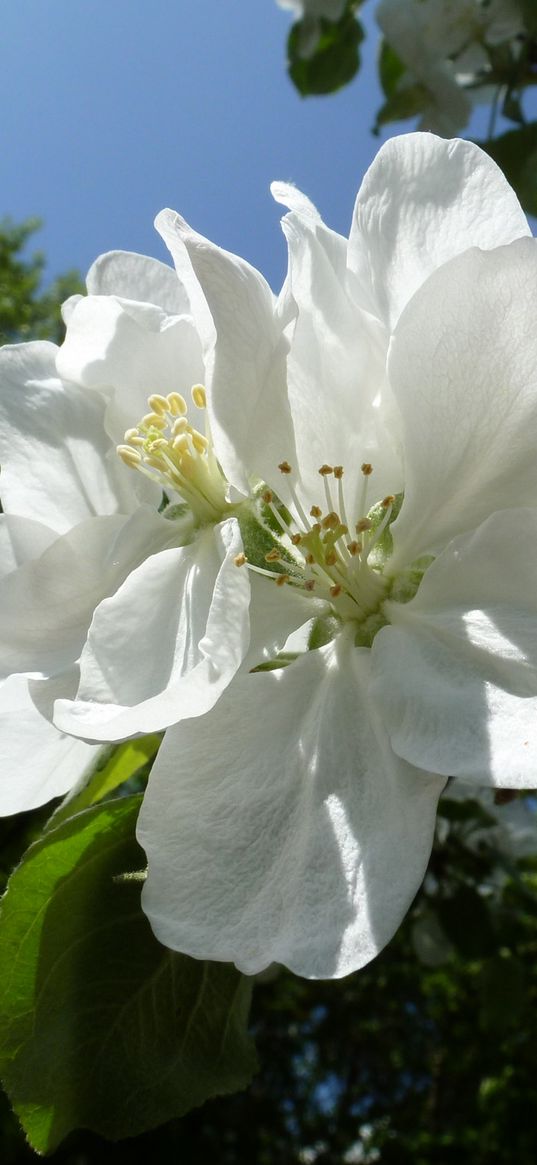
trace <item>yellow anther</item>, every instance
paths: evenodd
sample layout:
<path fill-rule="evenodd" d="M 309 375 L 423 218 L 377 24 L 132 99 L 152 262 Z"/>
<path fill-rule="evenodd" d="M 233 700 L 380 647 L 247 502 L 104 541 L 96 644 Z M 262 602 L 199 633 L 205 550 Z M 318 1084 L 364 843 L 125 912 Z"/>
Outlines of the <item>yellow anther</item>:
<path fill-rule="evenodd" d="M 189 438 L 188 433 L 184 432 L 173 438 L 172 444 L 172 448 L 178 451 L 189 452 Z"/>
<path fill-rule="evenodd" d="M 139 428 L 143 429 L 156 428 L 162 430 L 164 430 L 167 426 L 166 418 L 156 413 L 152 412 L 145 415 L 140 422 Z"/>
<path fill-rule="evenodd" d="M 208 447 L 208 440 L 201 434 L 197 431 L 193 429 L 191 436 L 192 443 L 197 452 L 201 454 L 205 452 Z"/>
<path fill-rule="evenodd" d="M 330 593 L 331 597 L 336 598 L 341 594 L 342 589 L 341 585 L 337 584 L 330 588 Z"/>
<path fill-rule="evenodd" d="M 334 477 L 337 479 L 341 479 L 343 476 L 344 471 L 343 466 L 335 466 L 334 469 Z"/>
<path fill-rule="evenodd" d="M 128 445 L 117 445 L 116 451 L 120 458 L 128 465 L 134 467 L 138 466 L 142 460 L 141 454 L 135 449 Z"/>
<path fill-rule="evenodd" d="M 183 433 L 189 429 L 187 418 L 185 416 L 181 416 L 176 419 L 173 424 L 171 428 L 171 433 L 173 438 L 178 436 Z"/>
<path fill-rule="evenodd" d="M 361 471 L 364 476 L 370 476 L 373 471 L 373 466 L 369 463 L 363 463 L 361 466 Z"/>
<path fill-rule="evenodd" d="M 287 461 L 282 461 L 278 466 L 278 468 L 282 474 L 292 474 L 292 469 L 290 465 Z"/>
<path fill-rule="evenodd" d="M 318 471 L 321 476 L 326 476 L 331 475 L 334 471 L 333 467 L 327 464 L 323 464 Z"/>
<path fill-rule="evenodd" d="M 144 438 L 140 438 L 140 436 L 137 428 L 130 428 L 125 431 L 124 437 L 124 441 L 127 442 L 135 441 L 138 442 Z"/>
<path fill-rule="evenodd" d="M 357 533 L 362 533 L 372 528 L 372 522 L 368 518 L 364 518 L 359 520 L 356 524 L 355 528 Z"/>
<path fill-rule="evenodd" d="M 190 479 L 194 478 L 196 471 L 196 460 L 187 449 L 180 455 L 180 470 L 185 479 Z"/>
<path fill-rule="evenodd" d="M 159 415 L 163 415 L 167 413 L 169 409 L 168 399 L 164 396 L 160 394 L 152 394 L 148 399 L 148 404 L 153 412 Z"/>
<path fill-rule="evenodd" d="M 316 505 L 313 505 L 310 510 L 310 515 L 316 518 L 320 518 L 322 515 L 322 511 L 320 507 Z"/>
<path fill-rule="evenodd" d="M 289 576 L 285 574 L 279 574 L 275 580 L 277 586 L 281 587 L 285 585 L 285 584 L 289 582 Z"/>
<path fill-rule="evenodd" d="M 275 548 L 269 552 L 265 554 L 265 561 L 272 562 L 279 561 L 281 556 L 279 549 Z"/>
<path fill-rule="evenodd" d="M 246 564 L 247 560 L 246 556 L 243 552 L 239 552 L 234 558 L 234 563 L 238 568 Z"/>
<path fill-rule="evenodd" d="M 197 384 L 192 387 L 191 394 L 193 402 L 197 408 L 202 409 L 206 408 L 206 391 L 203 385 Z"/>
<path fill-rule="evenodd" d="M 186 402 L 183 396 L 176 392 L 171 392 L 167 398 L 170 413 L 175 416 L 180 416 L 186 414 L 187 410 Z"/>

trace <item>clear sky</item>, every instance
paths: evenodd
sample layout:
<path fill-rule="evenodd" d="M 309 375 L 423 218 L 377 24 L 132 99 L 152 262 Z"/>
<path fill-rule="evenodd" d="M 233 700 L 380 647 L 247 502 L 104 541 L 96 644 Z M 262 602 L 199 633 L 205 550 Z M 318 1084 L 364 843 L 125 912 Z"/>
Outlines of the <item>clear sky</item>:
<path fill-rule="evenodd" d="M 84 272 L 98 253 L 119 247 L 164 257 L 164 249 L 152 226 L 155 214 L 166 205 L 178 210 L 202 233 L 253 262 L 276 288 L 285 271 L 285 247 L 277 224 L 282 212 L 271 200 L 268 189 L 271 179 L 291 180 L 308 193 L 332 227 L 347 233 L 358 182 L 380 144 L 369 132 L 380 100 L 374 65 L 376 33 L 369 36 L 364 65 L 355 83 L 331 97 L 303 100 L 296 94 L 285 73 L 285 40 L 291 17 L 269 0 L 64 0 L 9 0 L 3 8 L 0 53 L 0 212 L 19 220 L 35 213 L 46 221 L 38 241 L 47 254 L 51 275 L 75 266 Z M 365 4 L 364 17 L 372 28 L 371 4 Z"/>

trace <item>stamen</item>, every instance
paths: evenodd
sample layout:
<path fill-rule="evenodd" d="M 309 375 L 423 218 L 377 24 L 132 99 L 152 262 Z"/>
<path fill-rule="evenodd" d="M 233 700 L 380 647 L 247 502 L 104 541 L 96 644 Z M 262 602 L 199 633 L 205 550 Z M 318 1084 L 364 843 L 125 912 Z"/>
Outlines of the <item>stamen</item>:
<path fill-rule="evenodd" d="M 187 413 L 187 407 L 186 402 L 183 396 L 177 392 L 173 392 L 168 395 L 169 412 L 175 416 L 180 416 Z"/>
<path fill-rule="evenodd" d="M 265 554 L 265 561 L 270 562 L 276 561 L 280 561 L 281 557 L 281 553 L 279 549 L 275 548 L 269 552 Z"/>
<path fill-rule="evenodd" d="M 290 577 L 285 574 L 279 574 L 275 579 L 277 587 L 281 587 L 290 582 Z"/>
<path fill-rule="evenodd" d="M 160 394 L 152 394 L 148 399 L 148 403 L 153 412 L 159 415 L 165 415 L 169 410 L 169 403 L 168 398 Z"/>
<path fill-rule="evenodd" d="M 333 467 L 325 463 L 320 467 L 318 471 L 321 476 L 326 476 L 331 475 L 334 471 Z"/>
<path fill-rule="evenodd" d="M 142 456 L 137 450 L 128 445 L 118 445 L 116 450 L 119 456 L 125 464 L 136 468 L 142 461 Z"/>
<path fill-rule="evenodd" d="M 310 515 L 317 519 L 322 517 L 322 511 L 320 507 L 316 505 L 313 505 L 310 510 Z"/>
<path fill-rule="evenodd" d="M 193 402 L 200 410 L 206 408 L 206 391 L 203 385 L 198 384 L 193 386 L 191 390 L 191 394 Z"/>
<path fill-rule="evenodd" d="M 362 518 L 356 523 L 355 528 L 357 533 L 362 533 L 371 529 L 372 523 L 370 519 L 366 518 Z"/>
<path fill-rule="evenodd" d="M 239 552 L 234 558 L 234 564 L 238 567 L 244 566 L 247 562 L 246 556 L 243 552 Z"/>
<path fill-rule="evenodd" d="M 278 466 L 278 468 L 282 474 L 292 474 L 292 469 L 287 461 L 282 461 Z"/>

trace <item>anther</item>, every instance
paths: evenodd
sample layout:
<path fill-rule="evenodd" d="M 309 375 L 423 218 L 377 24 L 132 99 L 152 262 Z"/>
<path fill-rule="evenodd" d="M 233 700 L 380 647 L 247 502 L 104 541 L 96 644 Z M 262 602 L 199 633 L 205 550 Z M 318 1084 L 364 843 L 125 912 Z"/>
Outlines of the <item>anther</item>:
<path fill-rule="evenodd" d="M 265 490 L 261 495 L 263 503 L 270 504 L 273 500 L 273 493 L 269 490 Z"/>
<path fill-rule="evenodd" d="M 303 589 L 307 591 L 313 591 L 315 586 L 315 581 L 313 580 L 308 580 L 304 582 L 304 584 Z"/>
<path fill-rule="evenodd" d="M 361 466 L 361 471 L 364 476 L 368 476 L 372 474 L 373 470 L 373 466 L 369 463 L 363 463 Z"/>
<path fill-rule="evenodd" d="M 313 554 L 309 553 L 306 556 L 306 563 L 309 565 L 313 565 L 315 562 L 315 558 Z"/>
<path fill-rule="evenodd" d="M 330 588 L 330 592 L 331 597 L 336 598 L 341 594 L 342 588 L 340 584 L 336 584 Z"/>
<path fill-rule="evenodd" d="M 325 557 L 325 561 L 326 565 L 330 566 L 334 566 L 337 561 L 337 555 L 334 551 L 330 551 Z"/>
<path fill-rule="evenodd" d="M 247 563 L 247 559 L 245 553 L 241 552 L 234 557 L 234 563 L 237 567 L 241 567 Z"/>
<path fill-rule="evenodd" d="M 310 510 L 310 515 L 316 518 L 321 518 L 322 514 L 322 511 L 320 507 L 316 505 L 313 505 Z"/>
<path fill-rule="evenodd" d="M 334 529 L 340 524 L 340 520 L 339 515 L 334 511 L 329 512 L 322 521 L 321 525 L 323 529 Z"/>
<path fill-rule="evenodd" d="M 275 579 L 277 587 L 281 587 L 290 581 L 289 576 L 285 574 L 279 574 Z"/>
<path fill-rule="evenodd" d="M 202 454 L 207 450 L 209 442 L 206 437 L 194 430 L 191 435 L 192 444 L 198 453 Z"/>
<path fill-rule="evenodd" d="M 356 524 L 355 528 L 357 533 L 362 533 L 371 529 L 372 525 L 371 519 L 364 518 L 359 520 Z"/>
<path fill-rule="evenodd" d="M 382 506 L 386 508 L 394 504 L 395 502 L 395 495 L 387 495 L 382 501 Z"/>
<path fill-rule="evenodd" d="M 278 468 L 282 474 L 288 474 L 292 473 L 292 469 L 287 461 L 282 461 L 278 466 Z"/>
<path fill-rule="evenodd" d="M 167 426 L 166 418 L 156 413 L 153 412 L 145 415 L 142 419 L 139 427 L 145 429 L 153 427 L 160 429 L 165 429 Z"/>
<path fill-rule="evenodd" d="M 324 464 L 319 468 L 318 473 L 322 476 L 326 476 L 331 475 L 334 471 L 333 467 L 327 464 Z"/>
<path fill-rule="evenodd" d="M 191 394 L 194 405 L 198 408 L 202 409 L 206 407 L 206 392 L 204 386 L 197 384 L 192 387 Z"/>
<path fill-rule="evenodd" d="M 125 464 L 135 467 L 141 463 L 142 459 L 141 454 L 135 449 L 127 445 L 117 445 L 116 450 L 118 455 L 123 460 Z"/>
<path fill-rule="evenodd" d="M 275 548 L 269 552 L 265 554 L 265 561 L 270 562 L 279 561 L 281 556 L 279 549 Z"/>
<path fill-rule="evenodd" d="M 163 415 L 167 413 L 169 409 L 168 399 L 160 394 L 152 394 L 148 399 L 148 403 L 153 412 L 159 415 Z"/>
<path fill-rule="evenodd" d="M 291 536 L 291 543 L 296 546 L 300 545 L 304 536 L 299 533 L 296 533 Z"/>
<path fill-rule="evenodd" d="M 343 477 L 343 475 L 344 471 L 343 466 L 335 466 L 333 471 L 334 473 L 334 477 L 339 480 Z"/>
<path fill-rule="evenodd" d="M 170 413 L 175 416 L 180 416 L 186 414 L 187 410 L 186 402 L 183 396 L 175 391 L 169 394 L 167 399 Z"/>
<path fill-rule="evenodd" d="M 362 543 L 354 540 L 346 545 L 349 552 L 353 557 L 360 553 L 362 549 Z"/>

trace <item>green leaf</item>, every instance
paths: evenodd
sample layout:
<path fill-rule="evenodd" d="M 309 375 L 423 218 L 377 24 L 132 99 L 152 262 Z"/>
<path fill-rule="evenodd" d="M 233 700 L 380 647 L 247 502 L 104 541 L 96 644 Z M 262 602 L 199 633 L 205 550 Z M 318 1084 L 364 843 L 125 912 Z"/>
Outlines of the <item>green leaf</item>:
<path fill-rule="evenodd" d="M 537 216 L 537 122 L 510 131 L 491 141 L 477 143 L 496 161 L 515 190 L 526 213 Z"/>
<path fill-rule="evenodd" d="M 101 801 L 140 772 L 155 757 L 162 739 L 162 734 L 155 733 L 125 743 L 106 751 L 104 758 L 97 766 L 88 783 L 77 793 L 69 794 L 50 818 L 49 828 L 54 828 L 77 813 Z"/>
<path fill-rule="evenodd" d="M 419 115 L 430 105 L 431 97 L 423 85 L 416 83 L 406 85 L 393 93 L 379 110 L 376 117 L 375 128 L 377 132 L 384 125 L 396 121 L 405 120 Z"/>
<path fill-rule="evenodd" d="M 381 46 L 378 63 L 378 68 L 379 80 L 384 94 L 387 99 L 391 98 L 395 95 L 398 84 L 405 72 L 405 67 L 390 44 L 383 40 Z"/>
<path fill-rule="evenodd" d="M 289 73 L 294 85 L 302 96 L 328 94 L 336 91 L 350 82 L 358 71 L 360 64 L 359 46 L 364 36 L 361 26 L 351 13 L 347 11 L 339 22 L 335 23 L 325 20 L 321 20 L 321 33 L 313 55 L 306 57 L 301 55 L 302 32 L 302 22 L 295 23 L 290 32 L 288 42 L 288 51 Z"/>
<path fill-rule="evenodd" d="M 133 836 L 141 796 L 117 799 L 80 813 L 33 845 L 12 877 L 0 913 L 0 1071 L 8 1095 L 35 1151 L 48 1154 L 73 1128 L 86 1127 L 113 1140 L 134 1135 L 184 1113 L 207 1098 L 245 1087 L 255 1069 L 255 1056 L 246 1028 L 252 982 L 229 965 L 204 963 L 171 952 L 157 942 L 140 907 L 140 874 L 144 857 Z"/>

